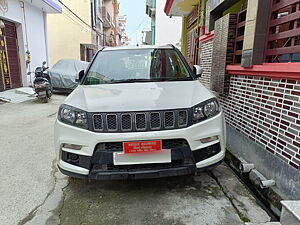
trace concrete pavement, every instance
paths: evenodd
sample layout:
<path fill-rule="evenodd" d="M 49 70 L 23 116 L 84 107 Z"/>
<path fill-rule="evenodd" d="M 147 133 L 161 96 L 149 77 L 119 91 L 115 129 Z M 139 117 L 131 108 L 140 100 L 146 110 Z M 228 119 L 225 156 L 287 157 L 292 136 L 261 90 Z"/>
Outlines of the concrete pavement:
<path fill-rule="evenodd" d="M 157 224 L 216 225 L 241 225 L 248 221 L 257 223 L 269 221 L 269 217 L 226 165 L 222 165 L 208 173 L 202 173 L 194 177 L 180 177 L 150 180 L 126 181 L 106 181 L 106 182 L 69 179 L 57 171 L 53 146 L 53 124 L 55 120 L 58 107 L 65 97 L 61 95 L 54 95 L 50 102 L 46 104 L 40 103 L 35 99 L 22 103 L 14 104 L 8 103 L 0 105 L 0 141 L 1 145 L 0 152 L 1 156 L 0 171 L 0 224 L 11 225 L 21 225 L 25 224 L 42 225 L 46 224 L 79 225 L 99 224 L 108 225 L 114 224 L 147 225 Z"/>

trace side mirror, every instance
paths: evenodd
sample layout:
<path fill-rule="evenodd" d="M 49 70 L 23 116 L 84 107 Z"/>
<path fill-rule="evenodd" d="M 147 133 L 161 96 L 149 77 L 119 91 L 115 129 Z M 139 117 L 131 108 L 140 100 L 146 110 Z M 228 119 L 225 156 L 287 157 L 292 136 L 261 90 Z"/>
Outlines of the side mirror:
<path fill-rule="evenodd" d="M 81 70 L 78 74 L 78 78 L 74 80 L 77 82 L 79 82 L 83 79 L 84 75 L 84 70 Z"/>
<path fill-rule="evenodd" d="M 201 76 L 203 72 L 203 68 L 202 67 L 198 65 L 194 65 L 193 67 L 193 71 L 197 78 L 201 77 Z"/>
<path fill-rule="evenodd" d="M 31 72 L 27 72 L 27 75 L 31 75 Z"/>
<path fill-rule="evenodd" d="M 42 65 L 46 65 L 46 61 L 44 61 L 43 60 Z"/>

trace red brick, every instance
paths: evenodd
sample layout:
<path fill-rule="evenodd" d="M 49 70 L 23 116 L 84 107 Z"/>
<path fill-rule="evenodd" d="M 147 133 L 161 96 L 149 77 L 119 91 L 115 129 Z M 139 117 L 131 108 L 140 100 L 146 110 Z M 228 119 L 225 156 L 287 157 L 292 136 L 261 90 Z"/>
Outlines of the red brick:
<path fill-rule="evenodd" d="M 295 139 L 295 136 L 293 134 L 286 132 L 285 131 L 285 135 L 293 139 Z"/>
<path fill-rule="evenodd" d="M 282 107 L 282 104 L 278 103 L 276 103 L 277 108 L 278 107 Z"/>
<path fill-rule="evenodd" d="M 282 151 L 282 155 L 289 159 L 293 158 L 288 154 L 286 152 Z"/>
<path fill-rule="evenodd" d="M 296 84 L 296 80 L 287 80 L 287 83 L 294 84 Z"/>
<path fill-rule="evenodd" d="M 293 85 L 288 85 L 287 83 L 286 88 L 291 89 L 293 89 Z"/>
<path fill-rule="evenodd" d="M 290 110 L 290 106 L 284 105 L 283 104 L 283 108 L 289 110 Z"/>
<path fill-rule="evenodd" d="M 286 126 L 282 125 L 280 125 L 280 128 L 284 130 L 288 129 L 287 128 Z"/>
<path fill-rule="evenodd" d="M 297 141 L 293 141 L 293 144 L 299 148 L 300 148 L 300 143 L 296 142 Z"/>
<path fill-rule="evenodd" d="M 275 152 L 275 151 L 268 147 L 266 147 L 266 150 L 274 154 Z"/>
<path fill-rule="evenodd" d="M 280 82 L 279 87 L 285 87 L 285 84 L 281 83 Z"/>
<path fill-rule="evenodd" d="M 281 120 L 280 122 L 287 126 L 291 125 L 290 124 L 290 123 L 284 120 Z"/>
<path fill-rule="evenodd" d="M 278 142 L 285 146 L 286 146 L 286 142 L 280 139 L 278 139 Z"/>
<path fill-rule="evenodd" d="M 265 105 L 265 108 L 270 109 L 271 109 L 272 111 L 273 107 L 269 105 Z"/>
<path fill-rule="evenodd" d="M 291 94 L 300 96 L 300 91 L 292 91 Z"/>
<path fill-rule="evenodd" d="M 284 103 L 289 105 L 293 105 L 293 102 L 292 101 L 284 100 Z"/>
<path fill-rule="evenodd" d="M 288 115 L 293 116 L 293 117 L 298 118 L 298 114 L 292 112 L 288 112 Z"/>
<path fill-rule="evenodd" d="M 272 111 L 271 114 L 275 116 L 280 117 L 280 114 L 276 112 Z"/>
<path fill-rule="evenodd" d="M 267 141 L 266 141 L 263 139 L 259 140 L 265 145 L 267 145 Z"/>
<path fill-rule="evenodd" d="M 296 158 L 300 159 L 300 155 L 298 154 L 296 154 Z"/>
<path fill-rule="evenodd" d="M 294 168 L 299 169 L 299 165 L 296 164 L 290 161 L 289 164 L 294 167 Z"/>
<path fill-rule="evenodd" d="M 274 93 L 274 96 L 279 97 L 283 97 L 283 94 L 278 93 Z"/>
<path fill-rule="evenodd" d="M 273 91 L 275 91 L 275 88 L 273 87 L 268 87 L 268 90 Z"/>

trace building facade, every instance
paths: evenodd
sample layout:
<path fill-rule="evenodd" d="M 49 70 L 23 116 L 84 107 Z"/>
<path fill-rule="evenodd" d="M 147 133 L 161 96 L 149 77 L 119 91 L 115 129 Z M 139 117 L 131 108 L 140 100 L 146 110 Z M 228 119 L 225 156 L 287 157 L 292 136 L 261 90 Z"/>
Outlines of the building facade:
<path fill-rule="evenodd" d="M 54 65 L 59 59 L 74 59 L 86 61 L 90 61 L 98 48 L 98 45 L 101 39 L 101 35 L 96 35 L 96 31 L 98 34 L 101 30 L 101 21 L 100 23 L 97 16 L 98 11 L 97 8 L 99 1 L 92 1 L 86 0 L 82 1 L 64 0 L 62 3 L 62 13 L 59 15 L 48 15 L 49 42 L 50 56 L 50 65 Z"/>
<path fill-rule="evenodd" d="M 227 127 L 227 143 L 228 151 L 237 157 L 254 164 L 256 169 L 269 179 L 275 180 L 280 192 L 292 199 L 298 199 L 300 195 L 300 68 L 300 1 L 288 0 L 207 0 L 195 1 L 191 5 L 191 1 L 167 0 L 165 7 L 166 15 L 183 16 L 182 50 L 191 65 L 198 64 L 204 68 L 204 72 L 200 80 L 205 86 L 213 91 L 219 98 L 224 110 Z"/>
<path fill-rule="evenodd" d="M 118 19 L 118 26 L 120 38 L 120 41 L 119 46 L 127 46 L 129 43 L 129 39 L 126 33 L 127 20 L 127 16 L 125 15 L 123 16 L 119 16 Z"/>
<path fill-rule="evenodd" d="M 117 0 L 103 0 L 103 12 L 102 10 L 103 15 L 103 19 L 104 23 L 103 22 L 104 36 L 104 45 L 107 46 L 117 46 L 118 44 L 118 38 L 119 38 L 117 25 L 118 27 L 118 4 Z"/>
<path fill-rule="evenodd" d="M 48 61 L 47 32 L 47 21 L 46 14 L 51 13 L 61 13 L 61 8 L 59 2 L 56 0 L 18 1 L 20 0 L 1 0 L 0 3 L 0 82 L 0 91 L 2 91 L 28 85 L 32 82 L 32 77 L 26 74 L 42 64 L 42 61 Z"/>
<path fill-rule="evenodd" d="M 83 1 L 65 0 L 61 2 L 62 8 L 62 14 L 58 15 L 48 15 L 48 26 L 50 31 L 49 34 L 50 60 L 50 64 L 53 65 L 60 59 L 76 59 L 90 62 L 98 49 L 104 46 L 117 46 L 119 41 L 118 29 L 117 19 L 118 21 L 118 5 L 117 0 L 81 0 Z"/>
<path fill-rule="evenodd" d="M 173 17 L 171 18 L 164 13 L 165 1 L 148 0 L 146 3 L 146 13 L 151 19 L 151 30 L 149 31 L 145 30 L 143 33 L 143 43 L 146 44 L 159 45 L 172 44 L 180 48 L 181 44 L 181 39 L 182 17 Z M 151 42 L 149 42 L 149 36 L 151 36 Z"/>

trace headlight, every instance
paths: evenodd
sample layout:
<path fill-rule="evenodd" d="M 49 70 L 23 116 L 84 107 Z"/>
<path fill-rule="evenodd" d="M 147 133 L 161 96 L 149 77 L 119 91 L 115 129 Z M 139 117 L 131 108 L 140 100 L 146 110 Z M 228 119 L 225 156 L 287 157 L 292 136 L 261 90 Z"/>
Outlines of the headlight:
<path fill-rule="evenodd" d="M 85 111 L 81 110 L 71 106 L 65 105 L 61 105 L 58 115 L 58 120 L 64 123 L 78 127 L 85 129 L 89 128 L 88 127 L 87 120 L 87 115 Z"/>
<path fill-rule="evenodd" d="M 218 102 L 216 98 L 214 98 L 197 105 L 194 107 L 193 108 L 193 119 L 194 123 L 196 123 L 206 119 L 212 117 L 216 115 L 220 112 L 220 107 Z"/>

